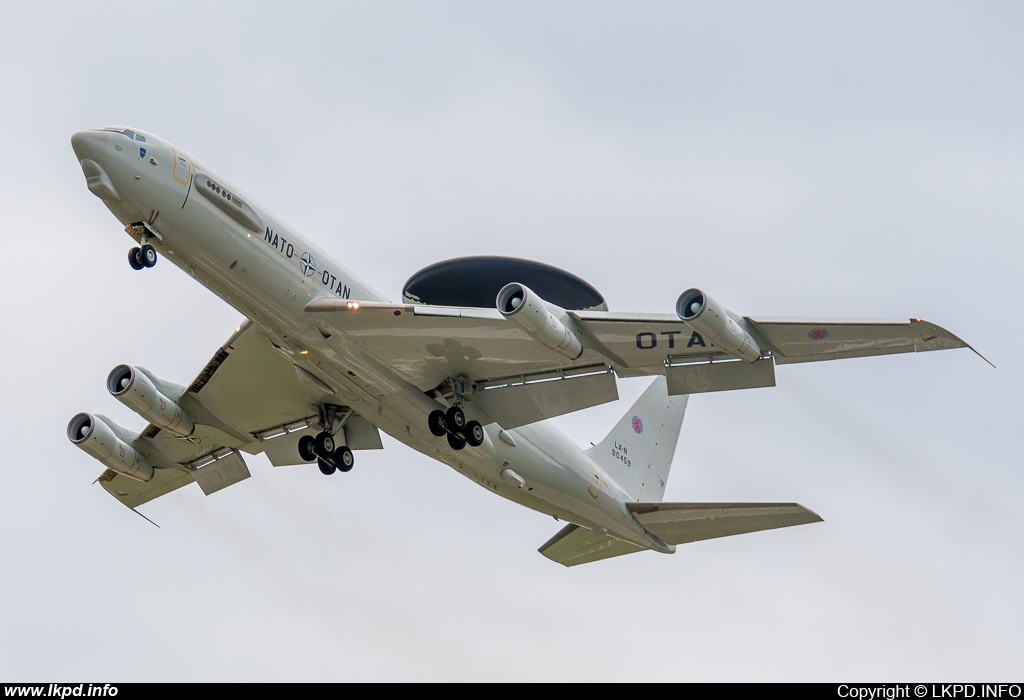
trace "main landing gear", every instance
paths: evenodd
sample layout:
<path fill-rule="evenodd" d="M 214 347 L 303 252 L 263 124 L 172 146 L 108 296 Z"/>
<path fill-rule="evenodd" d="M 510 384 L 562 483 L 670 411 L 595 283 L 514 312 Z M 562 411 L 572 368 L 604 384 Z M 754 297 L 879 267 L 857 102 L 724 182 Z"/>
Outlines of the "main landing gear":
<path fill-rule="evenodd" d="M 324 431 L 314 436 L 306 435 L 299 439 L 298 448 L 300 456 L 304 461 L 311 462 L 316 461 L 321 472 L 326 475 L 332 475 L 335 471 L 350 472 L 354 465 L 354 456 L 351 450 L 346 446 L 335 446 L 334 437 Z"/>
<path fill-rule="evenodd" d="M 346 446 L 336 444 L 335 435 L 342 430 L 344 423 L 352 414 L 351 410 L 339 416 L 337 406 L 327 406 L 323 410 L 322 424 L 328 426 L 330 430 L 324 430 L 315 436 L 307 435 L 301 437 L 298 443 L 299 456 L 303 461 L 310 462 L 316 461 L 321 472 L 325 475 L 331 475 L 337 471 L 350 472 L 354 465 L 354 456 L 352 450 Z"/>
<path fill-rule="evenodd" d="M 462 450 L 467 444 L 473 447 L 478 447 L 484 443 L 484 431 L 482 425 L 476 421 L 467 421 L 465 414 L 461 407 L 455 405 L 444 411 L 439 409 L 431 412 L 428 417 L 428 427 L 431 433 L 438 437 L 446 436 L 450 447 L 455 450 Z"/>

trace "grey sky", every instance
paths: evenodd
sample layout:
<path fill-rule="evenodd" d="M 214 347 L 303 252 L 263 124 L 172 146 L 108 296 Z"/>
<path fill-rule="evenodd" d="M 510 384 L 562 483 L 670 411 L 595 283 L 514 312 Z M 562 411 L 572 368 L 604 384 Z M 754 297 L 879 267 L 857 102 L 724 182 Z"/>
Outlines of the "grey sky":
<path fill-rule="evenodd" d="M 449 679 L 698 680 L 999 679 L 1018 676 L 1024 649 L 1024 508 L 1020 448 L 1022 242 L 1024 10 L 1019 3 L 929 3 L 276 3 L 270 4 L 8 3 L 0 15 L 0 126 L 6 136 L 0 170 L 1 292 L 7 324 L 0 375 L 0 435 L 7 455 L 0 470 L 0 679 L 235 680 Z M 535 552 L 561 525 L 503 500 L 388 438 L 383 453 L 362 453 L 352 474 L 325 479 L 314 468 L 273 468 L 261 457 L 249 460 L 253 479 L 207 499 L 193 486 L 142 508 L 157 530 L 90 484 L 103 468 L 67 442 L 63 428 L 75 411 L 94 410 L 136 429 L 143 421 L 105 394 L 103 379 L 120 362 L 138 363 L 171 381 L 188 383 L 241 317 L 169 263 L 137 275 L 125 264 L 129 238 L 86 186 L 68 142 L 73 130 L 109 124 L 131 125 L 165 136 L 223 174 L 393 299 L 412 272 L 438 259 L 474 253 L 516 254 L 564 266 L 600 288 L 613 310 L 668 312 L 681 290 L 698 285 L 738 312 L 751 315 L 925 317 L 964 337 L 1000 367 L 995 371 L 966 350 L 781 368 L 776 389 L 698 396 L 690 402 L 666 500 L 798 501 L 825 517 L 822 524 L 683 546 L 673 558 L 646 552 L 566 571 Z M 601 439 L 646 384 L 622 381 L 622 401 L 558 421 L 581 444 Z"/>

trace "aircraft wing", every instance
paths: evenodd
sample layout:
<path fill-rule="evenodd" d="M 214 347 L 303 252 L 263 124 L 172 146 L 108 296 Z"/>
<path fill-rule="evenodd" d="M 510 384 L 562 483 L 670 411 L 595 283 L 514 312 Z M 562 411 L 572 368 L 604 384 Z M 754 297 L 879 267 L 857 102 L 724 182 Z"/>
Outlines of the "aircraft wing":
<path fill-rule="evenodd" d="M 971 347 L 955 335 L 933 323 L 919 319 L 801 319 L 744 317 L 743 321 L 764 350 L 770 351 L 778 364 Z M 601 312 L 572 312 L 600 341 L 625 360 L 628 367 L 642 367 L 689 357 L 712 357 L 725 354 L 673 314 L 648 315 Z"/>
<path fill-rule="evenodd" d="M 313 300 L 305 309 L 308 315 L 336 336 L 331 341 L 355 348 L 369 360 L 388 366 L 424 392 L 436 388 L 449 377 L 464 377 L 476 385 L 477 392 L 469 398 L 506 429 L 617 399 L 612 372 L 620 376 L 667 375 L 671 395 L 775 385 L 775 363 L 781 364 L 966 347 L 970 346 L 938 325 L 918 319 L 872 320 L 738 318 L 758 343 L 764 359 L 746 363 L 721 350 L 675 314 L 640 314 L 593 311 L 567 312 L 584 350 L 574 359 L 546 346 L 494 309 L 358 302 L 325 298 Z"/>
<path fill-rule="evenodd" d="M 132 508 L 195 481 L 207 495 L 249 477 L 241 452 L 256 454 L 266 451 L 274 464 L 298 463 L 297 452 L 293 445 L 319 417 L 316 401 L 309 395 L 295 366 L 275 348 L 271 338 L 247 320 L 215 354 L 177 401 L 196 422 L 196 429 L 189 438 L 181 438 L 150 424 L 133 442 L 133 446 L 157 468 L 150 482 L 141 482 L 108 470 L 97 479 L 103 488 L 125 505 Z"/>

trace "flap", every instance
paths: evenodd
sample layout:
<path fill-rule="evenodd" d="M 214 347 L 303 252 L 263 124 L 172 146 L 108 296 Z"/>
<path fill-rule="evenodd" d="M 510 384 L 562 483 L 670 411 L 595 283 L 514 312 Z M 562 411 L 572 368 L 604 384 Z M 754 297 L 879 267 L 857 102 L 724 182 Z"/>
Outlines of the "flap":
<path fill-rule="evenodd" d="M 314 436 L 321 430 L 317 427 L 306 427 L 294 432 L 281 435 L 268 439 L 261 445 L 263 452 L 274 467 L 304 465 L 308 463 L 301 459 L 298 449 L 298 442 L 304 435 Z"/>
<path fill-rule="evenodd" d="M 250 477 L 250 474 L 244 461 L 238 451 L 232 450 L 227 455 L 220 457 L 209 463 L 197 469 L 194 473 L 195 480 L 207 496 Z"/>
<path fill-rule="evenodd" d="M 538 550 L 544 556 L 567 567 L 583 564 L 645 550 L 642 547 L 620 540 L 609 535 L 598 533 L 571 523 L 565 527 Z"/>
<path fill-rule="evenodd" d="M 308 464 L 299 456 L 298 443 L 303 436 L 315 436 L 320 430 L 319 424 L 314 423 L 316 416 L 257 435 L 262 440 L 261 448 L 274 467 L 303 465 Z M 342 430 L 335 436 L 336 444 L 343 444 L 354 450 L 363 450 L 382 449 L 383 445 L 378 429 L 361 415 L 353 413 L 344 423 Z"/>
<path fill-rule="evenodd" d="M 353 414 L 345 423 L 343 428 L 345 444 L 352 450 L 369 450 L 384 449 L 378 429 L 364 417 L 358 414 Z"/>
<path fill-rule="evenodd" d="M 776 386 L 774 359 L 769 357 L 750 363 L 735 358 L 731 358 L 714 362 L 707 360 L 669 365 L 665 371 L 667 382 L 668 394 L 675 395 L 754 388 L 771 387 Z"/>
<path fill-rule="evenodd" d="M 487 382 L 478 385 L 478 390 L 468 395 L 469 399 L 506 430 L 619 399 L 614 374 L 606 365 L 599 366 L 570 371 Z"/>
<path fill-rule="evenodd" d="M 822 521 L 820 516 L 798 504 L 792 503 L 628 503 L 627 507 L 647 531 L 669 544 L 678 544 Z"/>

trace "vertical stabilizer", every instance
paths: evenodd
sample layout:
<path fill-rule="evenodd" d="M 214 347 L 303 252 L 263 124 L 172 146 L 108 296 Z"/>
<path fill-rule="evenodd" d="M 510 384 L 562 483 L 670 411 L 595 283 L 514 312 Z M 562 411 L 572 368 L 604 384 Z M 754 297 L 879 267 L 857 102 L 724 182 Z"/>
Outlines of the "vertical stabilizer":
<path fill-rule="evenodd" d="M 688 399 L 687 395 L 668 396 L 666 379 L 662 376 L 655 379 L 604 440 L 587 452 L 635 501 L 657 502 L 662 500 L 678 439 Z"/>

